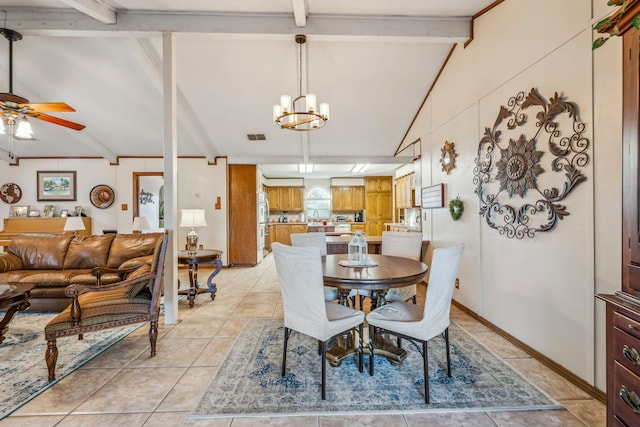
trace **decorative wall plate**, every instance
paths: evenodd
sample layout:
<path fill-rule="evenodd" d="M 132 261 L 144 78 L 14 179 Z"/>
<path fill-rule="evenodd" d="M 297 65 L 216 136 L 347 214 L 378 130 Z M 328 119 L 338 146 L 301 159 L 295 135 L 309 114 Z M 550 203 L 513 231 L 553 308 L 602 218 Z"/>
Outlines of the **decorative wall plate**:
<path fill-rule="evenodd" d="M 22 194 L 22 190 L 17 184 L 13 183 L 6 183 L 0 187 L 0 199 L 4 202 L 10 204 L 16 203 L 21 200 Z"/>
<path fill-rule="evenodd" d="M 91 190 L 90 195 L 90 200 L 93 205 L 98 208 L 103 209 L 107 208 L 112 205 L 115 199 L 114 190 L 110 187 L 106 185 L 97 185 Z"/>

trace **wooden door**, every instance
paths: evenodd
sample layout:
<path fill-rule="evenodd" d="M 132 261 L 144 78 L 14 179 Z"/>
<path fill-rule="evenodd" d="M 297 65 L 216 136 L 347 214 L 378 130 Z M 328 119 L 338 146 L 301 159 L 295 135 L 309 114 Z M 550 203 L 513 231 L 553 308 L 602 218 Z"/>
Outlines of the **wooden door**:
<path fill-rule="evenodd" d="M 357 187 L 352 187 L 353 210 L 357 211 L 365 209 L 365 207 L 364 186 L 355 186 Z"/>
<path fill-rule="evenodd" d="M 257 170 L 255 165 L 228 165 L 228 200 L 229 212 L 228 235 L 228 264 L 233 265 L 255 265 L 257 261 Z"/>
<path fill-rule="evenodd" d="M 267 197 L 270 211 L 277 211 L 281 210 L 280 207 L 280 195 L 278 187 L 268 187 L 267 190 Z"/>
<path fill-rule="evenodd" d="M 343 202 L 343 195 L 342 191 L 343 187 L 331 187 L 331 209 L 334 211 L 341 211 L 344 209 Z"/>
<path fill-rule="evenodd" d="M 304 209 L 303 191 L 303 187 L 291 187 L 289 190 L 290 207 L 290 211 L 294 211 L 296 212 L 303 211 Z"/>

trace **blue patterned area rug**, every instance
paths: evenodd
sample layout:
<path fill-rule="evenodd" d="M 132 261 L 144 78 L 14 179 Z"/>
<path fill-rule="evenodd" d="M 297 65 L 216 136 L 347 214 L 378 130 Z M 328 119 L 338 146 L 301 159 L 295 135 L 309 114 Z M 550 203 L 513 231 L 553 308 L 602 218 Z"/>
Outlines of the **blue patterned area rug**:
<path fill-rule="evenodd" d="M 0 389 L 0 419 L 5 417 L 96 356 L 144 324 L 140 324 L 94 332 L 85 334 L 83 340 L 79 340 L 75 337 L 67 337 L 56 340 L 59 352 L 56 368 L 56 380 L 49 383 L 47 366 L 45 360 L 46 341 L 44 337 L 44 327 L 58 313 L 48 312 L 27 312 L 18 313 L 11 322 L 5 340 L 0 346 L 0 378 L 2 382 Z"/>
<path fill-rule="evenodd" d="M 281 377 L 281 360 L 283 344 L 283 328 L 281 319 L 261 319 L 249 321 L 189 418 L 201 418 L 336 414 L 409 413 L 431 412 L 562 409 L 558 403 L 499 359 L 453 322 L 449 328 L 451 348 L 452 378 L 446 376 L 446 356 L 444 340 L 438 337 L 429 341 L 430 404 L 424 404 L 422 357 L 410 343 L 403 342 L 408 354 L 402 366 L 392 366 L 385 358 L 376 356 L 374 377 L 370 377 L 367 370 L 369 358 L 365 355 L 365 372 L 360 373 L 357 368 L 357 357 L 345 360 L 339 368 L 327 367 L 327 400 L 321 401 L 321 368 L 316 341 L 302 334 L 292 332 L 287 359 L 287 376 Z"/>

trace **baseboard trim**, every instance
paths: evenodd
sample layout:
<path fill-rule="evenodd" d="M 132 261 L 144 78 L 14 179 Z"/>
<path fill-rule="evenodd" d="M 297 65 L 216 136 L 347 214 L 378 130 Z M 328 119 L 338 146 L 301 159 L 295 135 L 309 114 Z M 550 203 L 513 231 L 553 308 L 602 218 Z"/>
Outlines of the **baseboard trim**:
<path fill-rule="evenodd" d="M 487 320 L 459 302 L 452 300 L 453 305 L 472 317 L 480 323 L 492 330 L 549 368 L 569 381 L 582 390 L 603 403 L 606 403 L 606 393 L 593 386 L 568 370 L 562 366 L 511 335 Z"/>

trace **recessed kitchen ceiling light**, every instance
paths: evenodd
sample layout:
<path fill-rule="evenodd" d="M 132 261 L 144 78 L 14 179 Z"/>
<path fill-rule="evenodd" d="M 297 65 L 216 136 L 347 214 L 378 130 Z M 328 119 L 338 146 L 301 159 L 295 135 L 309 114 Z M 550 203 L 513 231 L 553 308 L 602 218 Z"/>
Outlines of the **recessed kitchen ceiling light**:
<path fill-rule="evenodd" d="M 298 167 L 300 173 L 312 173 L 313 171 L 313 164 L 299 164 Z"/>
<path fill-rule="evenodd" d="M 350 172 L 355 174 L 362 173 L 363 173 L 372 165 L 368 164 L 355 164 Z"/>

